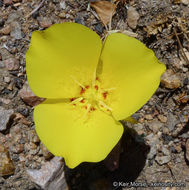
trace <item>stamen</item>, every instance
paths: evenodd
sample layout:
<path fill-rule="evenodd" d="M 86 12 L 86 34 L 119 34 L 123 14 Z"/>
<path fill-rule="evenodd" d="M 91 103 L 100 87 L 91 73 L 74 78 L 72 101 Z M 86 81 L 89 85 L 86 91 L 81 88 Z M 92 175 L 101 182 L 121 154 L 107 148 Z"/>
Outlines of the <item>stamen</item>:
<path fill-rule="evenodd" d="M 104 99 L 108 98 L 107 97 L 108 92 L 103 92 L 105 93 L 102 93 Z"/>
<path fill-rule="evenodd" d="M 92 86 L 93 88 L 95 86 L 96 74 L 96 68 L 93 75 Z"/>
<path fill-rule="evenodd" d="M 76 84 L 78 84 L 81 88 L 85 89 L 85 86 L 83 85 L 78 81 L 71 75 L 70 76 Z"/>
<path fill-rule="evenodd" d="M 103 108 L 109 109 L 107 110 L 112 111 L 112 108 L 111 108 L 104 103 L 104 102 L 100 100 L 99 103 L 105 107 Z"/>
<path fill-rule="evenodd" d="M 85 120 L 86 118 L 88 113 L 89 113 L 91 106 L 91 104 L 87 104 L 86 107 L 85 105 L 86 111 L 83 117 Z"/>
<path fill-rule="evenodd" d="M 111 91 L 117 89 L 115 88 L 110 88 L 106 89 L 103 89 L 103 91 Z"/>
<path fill-rule="evenodd" d="M 73 103 L 73 105 L 83 100 L 85 98 L 82 97 L 80 97 L 74 100 L 69 103 L 70 104 L 72 105 Z"/>

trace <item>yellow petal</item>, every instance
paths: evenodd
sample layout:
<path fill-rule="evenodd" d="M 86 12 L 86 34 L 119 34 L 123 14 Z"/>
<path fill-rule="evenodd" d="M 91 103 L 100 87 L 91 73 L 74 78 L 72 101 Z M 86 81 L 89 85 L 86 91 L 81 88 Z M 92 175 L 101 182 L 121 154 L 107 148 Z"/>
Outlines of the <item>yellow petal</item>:
<path fill-rule="evenodd" d="M 116 144 L 119 140 L 123 132 L 123 128 L 121 124 L 117 122 L 110 116 L 100 111 L 96 110 L 91 112 L 86 115 L 86 108 L 78 108 L 73 105 L 70 105 L 66 103 L 50 104 L 47 99 L 45 102 L 37 106 L 34 111 L 34 117 L 35 125 L 37 133 L 45 146 L 55 155 L 60 156 L 65 158 L 65 162 L 70 168 L 74 168 L 82 162 L 97 162 L 103 160 L 108 154 Z"/>
<path fill-rule="evenodd" d="M 161 74 L 165 71 L 165 65 L 160 62 L 155 56 L 152 50 L 148 49 L 144 44 L 134 38 L 121 34 L 116 33 L 108 36 L 105 42 L 100 60 L 100 65 L 98 68 L 98 76 L 102 84 L 103 88 L 115 88 L 107 97 L 106 104 L 112 108 L 112 112 L 114 116 L 117 120 L 125 119 L 131 115 L 144 105 L 150 98 L 158 87 L 160 82 L 160 78 Z"/>
<path fill-rule="evenodd" d="M 81 89 L 78 84 L 87 85 L 92 82 L 92 77 L 94 73 L 99 57 L 102 45 L 99 36 L 94 32 L 88 28 L 82 25 L 74 23 L 63 23 L 61 24 L 55 24 L 49 28 L 43 31 L 36 31 L 32 33 L 31 42 L 29 49 L 26 54 L 26 68 L 28 80 L 30 86 L 33 92 L 38 96 L 48 98 L 63 98 L 74 97 L 78 95 Z"/>

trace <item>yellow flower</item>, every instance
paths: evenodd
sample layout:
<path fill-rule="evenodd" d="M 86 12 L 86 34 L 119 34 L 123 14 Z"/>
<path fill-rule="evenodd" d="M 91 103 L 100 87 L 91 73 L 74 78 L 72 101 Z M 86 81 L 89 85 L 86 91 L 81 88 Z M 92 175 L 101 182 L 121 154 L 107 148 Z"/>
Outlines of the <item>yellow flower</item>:
<path fill-rule="evenodd" d="M 123 127 L 119 121 L 130 116 L 146 103 L 158 87 L 161 75 L 165 70 L 165 66 L 159 62 L 152 51 L 139 41 L 123 34 L 110 34 L 106 39 L 103 46 L 99 36 L 88 28 L 79 24 L 73 23 L 63 23 L 61 24 L 55 24 L 44 31 L 37 31 L 33 32 L 29 49 L 26 55 L 26 69 L 29 84 L 34 93 L 40 97 L 48 98 L 43 103 L 35 107 L 34 116 L 36 131 L 44 145 L 55 155 L 60 156 L 65 158 L 66 163 L 70 168 L 74 168 L 82 162 L 97 162 L 103 160 L 117 143 L 121 137 L 123 132 Z"/>

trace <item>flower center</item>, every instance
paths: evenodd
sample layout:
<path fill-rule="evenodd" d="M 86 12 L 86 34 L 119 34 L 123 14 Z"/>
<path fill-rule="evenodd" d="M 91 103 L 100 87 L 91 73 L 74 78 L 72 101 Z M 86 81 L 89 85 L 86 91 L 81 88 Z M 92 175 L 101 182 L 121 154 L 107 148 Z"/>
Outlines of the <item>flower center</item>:
<path fill-rule="evenodd" d="M 80 97 L 76 98 L 72 98 L 70 99 L 70 103 L 74 106 L 78 106 L 84 108 L 82 109 L 86 109 L 86 113 L 89 113 L 94 111 L 98 109 L 108 114 L 111 114 L 112 109 L 105 103 L 110 92 L 110 91 L 114 90 L 113 88 L 109 89 L 103 89 L 100 84 L 100 80 L 96 79 L 93 85 L 89 85 L 85 86 L 81 85 L 78 81 L 76 81 L 77 83 L 80 87 L 81 88 L 80 93 Z"/>

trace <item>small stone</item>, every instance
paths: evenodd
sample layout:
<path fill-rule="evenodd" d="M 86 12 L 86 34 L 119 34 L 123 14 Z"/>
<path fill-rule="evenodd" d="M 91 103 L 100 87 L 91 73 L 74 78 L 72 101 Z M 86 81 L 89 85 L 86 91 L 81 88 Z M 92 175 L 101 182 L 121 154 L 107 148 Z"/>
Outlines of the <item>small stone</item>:
<path fill-rule="evenodd" d="M 12 4 L 12 0 L 5 0 L 2 2 L 6 5 L 11 5 Z"/>
<path fill-rule="evenodd" d="M 147 158 L 151 160 L 152 159 L 154 158 L 157 153 L 157 149 L 156 146 L 152 146 L 150 149 L 150 151 L 147 156 Z"/>
<path fill-rule="evenodd" d="M 27 104 L 31 106 L 35 106 L 39 104 L 46 99 L 42 98 L 40 98 L 34 95 L 30 88 L 27 81 L 26 83 L 25 81 L 25 85 L 24 83 L 23 87 L 19 92 L 19 94 L 22 100 Z"/>
<path fill-rule="evenodd" d="M 53 156 L 53 154 L 49 152 L 49 151 L 41 142 L 40 146 L 40 150 L 41 148 L 42 153 L 46 160 L 48 160 L 52 158 Z"/>
<path fill-rule="evenodd" d="M 23 16 L 22 12 L 17 10 L 17 11 L 12 12 L 10 13 L 6 22 L 9 23 L 9 24 L 15 22 L 13 21 L 17 21 Z"/>
<path fill-rule="evenodd" d="M 130 7 L 128 8 L 127 17 L 127 21 L 130 28 L 135 29 L 138 23 L 138 21 L 139 17 L 140 17 L 138 13 L 134 7 Z"/>
<path fill-rule="evenodd" d="M 14 70 L 18 70 L 20 65 L 19 66 L 19 61 L 15 58 L 11 58 L 4 60 L 5 68 L 6 66 L 7 70 L 11 71 Z"/>
<path fill-rule="evenodd" d="M 3 104 L 7 104 L 6 105 L 10 103 L 12 101 L 10 99 L 0 98 L 0 100 Z"/>
<path fill-rule="evenodd" d="M 184 5 L 188 5 L 189 4 L 189 0 L 181 0 L 181 1 Z"/>
<path fill-rule="evenodd" d="M 65 18 L 66 17 L 66 13 L 65 12 L 61 12 L 58 16 L 61 18 Z"/>
<path fill-rule="evenodd" d="M 20 39 L 22 39 L 22 35 L 21 28 L 20 24 L 17 22 L 15 21 L 11 23 L 11 32 L 10 33 L 11 37 L 12 37 L 19 40 Z"/>
<path fill-rule="evenodd" d="M 5 147 L 0 144 L 0 159 L 1 157 L 0 162 L 0 176 L 7 176 L 13 174 L 15 170 L 15 168 L 11 159 L 10 158 L 8 151 L 5 148 Z"/>
<path fill-rule="evenodd" d="M 159 165 L 162 165 L 167 163 L 171 160 L 171 156 L 156 156 L 155 160 L 156 160 Z"/>
<path fill-rule="evenodd" d="M 189 138 L 186 142 L 185 149 L 186 147 L 186 158 L 189 162 Z"/>
<path fill-rule="evenodd" d="M 62 162 L 62 158 L 58 157 L 54 157 L 51 161 L 45 163 L 40 170 L 34 170 L 28 169 L 27 172 L 33 182 L 35 183 L 41 188 L 46 190 L 50 190 L 54 189 L 59 190 L 68 190 L 68 187 L 66 183 L 64 172 L 64 163 Z"/>
<path fill-rule="evenodd" d="M 40 140 L 35 131 L 36 130 L 31 130 L 29 131 L 28 132 L 28 140 L 33 143 L 39 143 L 40 141 Z"/>
<path fill-rule="evenodd" d="M 43 28 L 47 28 L 51 26 L 52 25 L 52 21 L 48 18 L 44 17 L 41 18 L 40 16 L 38 20 L 39 21 L 39 25 Z"/>
<path fill-rule="evenodd" d="M 169 113 L 168 116 L 166 124 L 170 132 L 174 130 L 175 126 L 179 123 L 179 120 L 175 117 L 177 116 L 175 116 L 171 113 Z"/>
<path fill-rule="evenodd" d="M 161 84 L 163 84 L 166 88 L 171 89 L 175 89 L 180 87 L 181 86 L 181 82 L 178 76 L 170 69 L 168 69 L 168 71 L 167 69 L 163 75 L 162 74 L 161 80 Z"/>
<path fill-rule="evenodd" d="M 153 135 L 152 132 L 150 135 L 146 136 L 146 140 L 148 140 L 148 144 L 150 145 L 150 151 L 148 155 L 147 154 L 148 159 L 150 159 L 154 158 L 155 154 L 156 156 L 157 150 L 157 146 L 159 143 L 159 137 L 158 139 L 157 135 Z"/>
<path fill-rule="evenodd" d="M 0 68 L 4 68 L 5 66 L 3 61 L 0 61 Z"/>
<path fill-rule="evenodd" d="M 10 25 L 8 25 L 6 26 L 0 30 L 0 34 L 2 34 L 6 35 L 10 34 L 11 30 L 11 29 Z"/>
<path fill-rule="evenodd" d="M 167 148 L 163 146 L 161 149 L 161 152 L 166 156 L 170 156 L 170 152 Z"/>
<path fill-rule="evenodd" d="M 66 9 L 66 5 L 65 1 L 61 1 L 60 4 L 61 9 Z"/>
<path fill-rule="evenodd" d="M 14 153 L 18 154 L 22 152 L 23 152 L 24 148 L 24 145 L 22 144 L 15 143 L 9 146 L 9 151 Z"/>
<path fill-rule="evenodd" d="M 156 121 L 152 121 L 152 122 L 148 124 L 150 129 L 155 133 L 157 133 L 162 127 L 163 129 L 163 124 L 161 122 L 154 120 Z"/>
<path fill-rule="evenodd" d="M 4 78 L 4 82 L 9 83 L 10 83 L 11 80 L 10 77 L 5 76 Z"/>
<path fill-rule="evenodd" d="M 146 116 L 145 114 L 145 118 L 148 120 L 152 120 L 153 118 L 151 114 L 147 114 Z"/>
<path fill-rule="evenodd" d="M 3 131 L 7 129 L 9 122 L 12 118 L 13 116 L 14 111 L 11 109 L 7 110 L 2 107 L 0 107 L 0 131 Z"/>
<path fill-rule="evenodd" d="M 160 114 L 159 116 L 158 114 L 158 118 L 161 122 L 166 123 L 167 121 L 167 117 L 165 116 Z"/>

